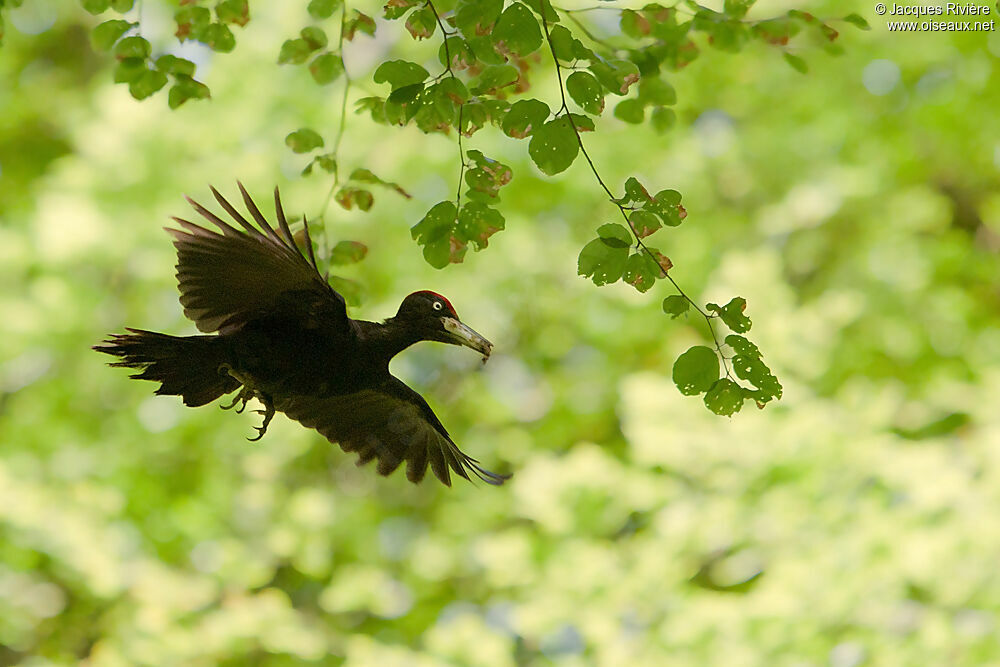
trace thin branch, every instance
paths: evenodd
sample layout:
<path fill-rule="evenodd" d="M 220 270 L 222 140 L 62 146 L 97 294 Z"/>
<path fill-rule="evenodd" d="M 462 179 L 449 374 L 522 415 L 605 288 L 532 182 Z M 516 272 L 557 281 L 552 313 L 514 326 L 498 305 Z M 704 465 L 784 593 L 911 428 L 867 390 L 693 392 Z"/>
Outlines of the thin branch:
<path fill-rule="evenodd" d="M 714 342 L 717 353 L 722 361 L 726 376 L 733 380 L 731 372 L 712 321 L 712 316 L 708 315 L 678 284 L 661 264 L 655 254 L 645 245 L 629 217 L 625 207 L 619 203 L 600 175 L 583 142 L 582 137 L 569 109 L 562 74 L 562 69 L 550 36 L 548 20 L 542 11 L 542 23 L 548 45 L 553 59 L 560 91 L 561 106 L 556 115 L 561 115 L 567 119 L 575 134 L 580 151 L 586 160 L 594 176 L 613 204 L 617 207 L 636 240 L 636 244 L 654 263 L 660 269 L 661 277 L 667 279 L 677 291 L 705 320 Z"/>
<path fill-rule="evenodd" d="M 467 165 L 463 145 L 463 136 L 462 131 L 464 103 L 459 103 L 459 109 L 457 130 L 458 146 L 460 158 L 460 175 L 456 195 L 456 210 L 461 209 L 461 195 L 465 172 Z M 448 39 L 451 34 L 447 29 L 441 17 L 433 4 L 432 0 L 427 0 L 426 5 L 430 8 L 443 35 L 443 44 L 445 52 L 445 69 L 436 79 L 442 78 L 446 75 L 457 80 L 451 66 L 451 57 Z"/>
<path fill-rule="evenodd" d="M 325 198 L 319 214 L 316 219 L 323 220 L 332 200 L 335 190 L 340 183 L 338 154 L 346 128 L 347 104 L 351 81 L 346 68 L 343 55 L 343 49 L 345 34 L 345 28 L 347 12 L 347 5 L 345 1 L 341 6 L 342 10 L 341 14 L 340 31 L 338 42 L 338 49 L 340 56 L 343 73 L 344 85 L 341 103 L 339 125 L 335 139 L 332 152 L 334 163 L 333 180 Z M 328 246 L 327 232 L 324 225 L 324 247 Z M 325 251 L 324 255 L 329 256 Z"/>

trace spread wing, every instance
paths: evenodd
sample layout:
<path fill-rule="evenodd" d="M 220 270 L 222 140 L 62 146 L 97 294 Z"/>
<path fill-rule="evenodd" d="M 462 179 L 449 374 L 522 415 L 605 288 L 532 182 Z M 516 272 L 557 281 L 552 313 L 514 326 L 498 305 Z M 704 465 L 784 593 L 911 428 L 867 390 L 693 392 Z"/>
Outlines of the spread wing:
<path fill-rule="evenodd" d="M 166 229 L 173 237 L 178 256 L 177 275 L 184 313 L 202 332 L 231 331 L 261 315 L 279 316 L 287 309 L 294 308 L 300 316 L 304 312 L 318 325 L 345 332 L 349 326 L 343 297 L 331 288 L 319 273 L 306 224 L 304 245 L 308 256 L 303 255 L 296 244 L 285 217 L 277 188 L 274 194 L 279 231 L 270 226 L 242 185 L 238 184 L 245 204 L 256 225 L 249 222 L 216 190 L 211 188 L 216 200 L 242 229 L 237 229 L 188 197 L 195 211 L 217 227 L 216 231 L 179 218 L 173 218 L 183 229 Z"/>
<path fill-rule="evenodd" d="M 345 395 L 324 397 L 298 395 L 284 399 L 275 399 L 274 407 L 307 427 L 315 429 L 332 442 L 339 443 L 343 451 L 359 453 L 358 466 L 377 458 L 377 473 L 388 476 L 405 461 L 407 478 L 415 484 L 423 480 L 429 464 L 435 476 L 447 486 L 451 485 L 450 471 L 468 480 L 470 472 L 488 484 L 501 485 L 509 476 L 488 471 L 459 449 L 423 398 L 397 378 L 390 376 L 389 380 L 375 388 Z"/>

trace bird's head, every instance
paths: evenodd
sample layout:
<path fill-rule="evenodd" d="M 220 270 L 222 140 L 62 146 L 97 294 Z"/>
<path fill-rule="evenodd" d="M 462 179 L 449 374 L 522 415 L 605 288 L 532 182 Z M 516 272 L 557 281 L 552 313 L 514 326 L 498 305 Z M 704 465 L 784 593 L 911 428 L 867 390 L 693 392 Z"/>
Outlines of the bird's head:
<path fill-rule="evenodd" d="M 467 346 L 481 353 L 485 361 L 492 351 L 492 343 L 460 321 L 455 309 L 445 297 L 430 291 L 419 291 L 410 294 L 404 299 L 394 319 L 397 323 L 406 327 L 419 335 L 421 340 L 428 340 Z"/>

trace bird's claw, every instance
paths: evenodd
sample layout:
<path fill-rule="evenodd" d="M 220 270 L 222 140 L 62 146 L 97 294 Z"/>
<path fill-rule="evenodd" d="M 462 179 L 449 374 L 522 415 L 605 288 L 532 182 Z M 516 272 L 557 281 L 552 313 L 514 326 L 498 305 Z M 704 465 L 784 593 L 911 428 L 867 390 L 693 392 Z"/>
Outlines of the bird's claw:
<path fill-rule="evenodd" d="M 234 399 L 229 405 L 219 406 L 224 410 L 229 410 L 235 408 L 238 402 L 240 404 L 236 411 L 237 414 L 241 414 L 245 409 L 247 402 L 254 397 L 254 391 L 251 387 L 244 386 Z"/>
<path fill-rule="evenodd" d="M 248 441 L 253 442 L 259 441 L 263 437 L 266 432 L 267 428 L 275 413 L 273 406 L 269 398 L 262 394 L 258 393 L 257 398 L 264 404 L 265 408 L 264 410 L 255 410 L 255 412 L 264 416 L 263 424 L 259 427 L 254 427 L 258 432 L 258 436 L 254 438 L 248 438 Z"/>

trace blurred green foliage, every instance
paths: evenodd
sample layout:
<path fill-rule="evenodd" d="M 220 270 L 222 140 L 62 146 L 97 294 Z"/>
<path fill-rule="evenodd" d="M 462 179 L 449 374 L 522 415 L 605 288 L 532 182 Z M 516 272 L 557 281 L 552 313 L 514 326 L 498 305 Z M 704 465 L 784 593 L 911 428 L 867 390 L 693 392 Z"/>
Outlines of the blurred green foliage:
<path fill-rule="evenodd" d="M 232 195 L 238 177 L 261 199 L 279 182 L 289 212 L 315 216 L 328 205 L 329 179 L 299 177 L 310 158 L 285 147 L 288 132 L 305 126 L 334 137 L 340 100 L 307 69 L 275 66 L 281 41 L 301 30 L 307 9 L 283 3 L 250 3 L 253 14 L 229 56 L 189 42 L 184 51 L 211 90 L 211 99 L 176 106 L 137 101 L 108 75 L 118 62 L 93 47 L 88 32 L 100 22 L 59 3 L 40 0 L 4 10 L 5 33 L 0 59 L 0 664 L 179 665 L 441 665 L 982 665 L 1000 662 L 1000 532 L 993 529 L 1000 506 L 1000 115 L 1000 37 L 995 33 L 890 34 L 863 2 L 796 2 L 818 16 L 857 11 L 873 30 L 845 33 L 841 57 L 809 58 L 805 76 L 762 43 L 719 54 L 711 47 L 669 80 L 676 93 L 676 122 L 666 135 L 607 116 L 588 148 L 610 183 L 636 178 L 679 190 L 691 218 L 659 246 L 675 263 L 670 274 L 739 321 L 734 292 L 753 303 L 754 339 L 786 386 L 781 404 L 722 420 L 679 394 L 668 369 L 683 350 L 710 343 L 687 313 L 670 320 L 654 304 L 671 294 L 661 282 L 644 295 L 621 283 L 598 289 L 576 274 L 579 250 L 617 213 L 580 160 L 554 180 L 533 168 L 520 140 L 481 132 L 465 145 L 512 167 L 515 177 L 503 188 L 506 228 L 482 251 L 440 272 L 427 265 L 409 233 L 431 205 L 455 192 L 455 137 L 380 126 L 351 113 L 336 160 L 345 174 L 362 167 L 413 196 L 377 191 L 368 212 L 331 208 L 320 230 L 322 255 L 354 258 L 362 242 L 368 257 L 336 267 L 365 297 L 353 317 L 389 317 L 405 293 L 426 287 L 449 296 L 463 318 L 497 345 L 486 368 L 468 351 L 426 344 L 402 354 L 392 369 L 427 396 L 463 449 L 490 466 L 504 461 L 516 475 L 505 487 L 410 485 L 399 475 L 381 479 L 314 433 L 279 417 L 262 443 L 245 443 L 257 417 L 188 408 L 106 366 L 88 347 L 125 324 L 180 334 L 193 333 L 177 302 L 171 245 L 160 226 L 188 213 L 181 192 L 206 201 L 210 182 Z M 391 48 L 421 59 L 420 47 L 380 26 L 374 39 L 360 30 L 344 56 L 358 97 L 379 94 L 367 71 Z M 153 53 L 159 53 L 155 27 L 172 23 L 146 2 Z M 535 94 L 557 105 L 555 82 L 537 79 Z M 777 1 L 753 7 L 765 16 L 790 7 Z M 334 11 L 313 0 L 313 16 Z"/>

